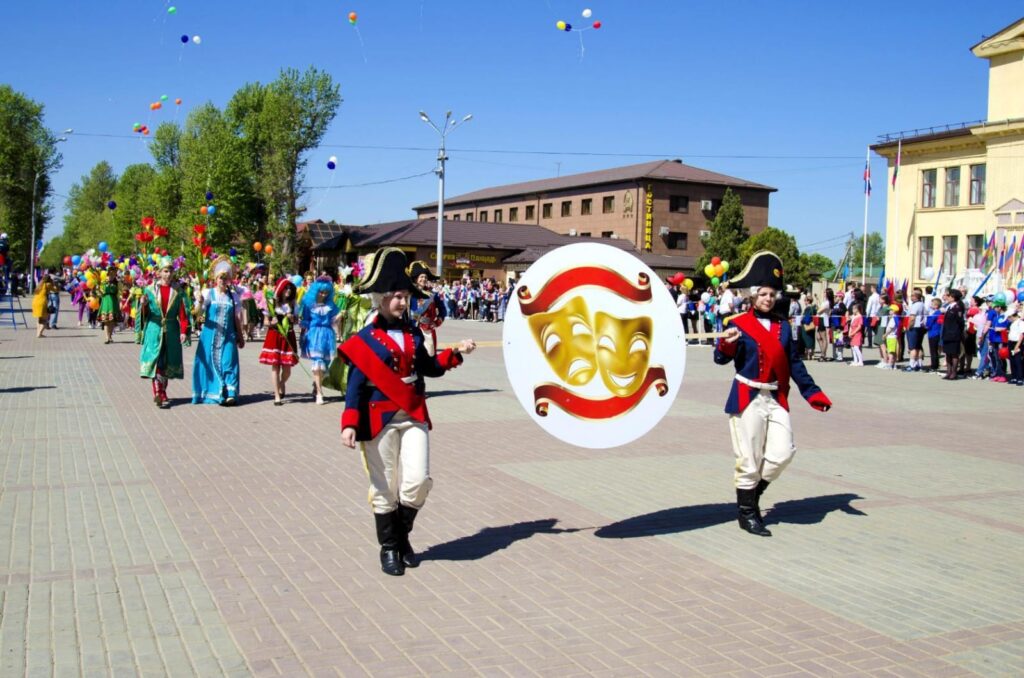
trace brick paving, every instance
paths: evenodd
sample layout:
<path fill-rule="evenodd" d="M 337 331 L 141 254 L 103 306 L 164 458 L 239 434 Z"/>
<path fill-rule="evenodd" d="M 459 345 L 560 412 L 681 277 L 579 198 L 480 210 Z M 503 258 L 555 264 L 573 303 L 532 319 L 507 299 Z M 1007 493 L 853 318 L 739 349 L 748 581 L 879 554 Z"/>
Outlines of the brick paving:
<path fill-rule="evenodd" d="M 500 325 L 460 322 L 442 327 L 442 341 L 474 336 L 483 345 L 466 364 L 432 386 L 434 490 L 413 536 L 425 562 L 399 579 L 380 574 L 361 461 L 338 442 L 339 396 L 320 408 L 313 403 L 305 373 L 295 370 L 286 407 L 272 408 L 269 372 L 257 364 L 257 346 L 242 350 L 242 403 L 234 409 L 188 405 L 190 380 L 171 382 L 172 409 L 157 412 L 137 371 L 137 348 L 126 332 L 106 347 L 98 331 L 67 326 L 38 341 L 31 330 L 0 330 L 0 676 L 126 675 L 279 676 L 439 675 L 1014 676 L 1024 674 L 1024 494 L 1018 429 L 1024 389 L 814 363 L 810 369 L 837 405 L 825 416 L 795 402 L 798 455 L 785 476 L 764 495 L 773 539 L 755 539 L 736 528 L 730 490 L 731 455 L 722 407 L 730 373 L 711 364 L 707 348 L 691 347 L 683 391 L 666 420 L 632 446 L 594 452 L 568 447 L 538 429 L 521 410 L 507 383 L 500 350 Z"/>

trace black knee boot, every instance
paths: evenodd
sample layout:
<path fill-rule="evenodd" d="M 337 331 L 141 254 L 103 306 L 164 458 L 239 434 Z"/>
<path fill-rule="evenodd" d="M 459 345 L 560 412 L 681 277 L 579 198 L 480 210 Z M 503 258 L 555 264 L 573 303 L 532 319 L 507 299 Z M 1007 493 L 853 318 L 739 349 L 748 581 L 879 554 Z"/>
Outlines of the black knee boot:
<path fill-rule="evenodd" d="M 411 568 L 418 567 L 420 561 L 409 541 L 409 533 L 412 531 L 414 522 L 417 516 L 418 510 L 404 505 L 399 505 L 397 512 L 397 518 L 401 531 L 401 536 L 399 542 L 399 551 L 401 559 L 405 566 Z"/>
<path fill-rule="evenodd" d="M 738 522 L 741 529 L 758 536 L 771 536 L 771 532 L 765 527 L 758 506 L 757 488 L 749 489 L 741 489 L 737 488 Z"/>
<path fill-rule="evenodd" d="M 374 514 L 378 541 L 381 547 L 380 554 L 381 570 L 388 575 L 399 576 L 404 575 L 405 567 L 399 554 L 400 534 L 398 529 L 397 510 L 383 514 Z"/>

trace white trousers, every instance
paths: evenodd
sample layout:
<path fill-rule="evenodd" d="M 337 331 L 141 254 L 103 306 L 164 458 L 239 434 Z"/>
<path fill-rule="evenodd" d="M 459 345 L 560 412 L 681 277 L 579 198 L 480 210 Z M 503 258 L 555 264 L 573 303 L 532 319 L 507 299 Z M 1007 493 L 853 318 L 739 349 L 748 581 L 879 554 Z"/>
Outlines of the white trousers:
<path fill-rule="evenodd" d="M 795 451 L 790 415 L 771 395 L 771 391 L 761 390 L 739 416 L 731 415 L 729 421 L 733 447 L 736 459 L 734 481 L 737 489 L 753 489 L 762 478 L 769 482 L 774 481 L 791 461 Z"/>
<path fill-rule="evenodd" d="M 429 475 L 429 441 L 427 424 L 411 420 L 405 412 L 398 412 L 374 439 L 361 443 L 365 469 L 370 480 L 369 501 L 374 513 L 382 514 L 396 510 L 399 503 L 415 509 L 422 507 L 432 486 L 432 480 Z"/>

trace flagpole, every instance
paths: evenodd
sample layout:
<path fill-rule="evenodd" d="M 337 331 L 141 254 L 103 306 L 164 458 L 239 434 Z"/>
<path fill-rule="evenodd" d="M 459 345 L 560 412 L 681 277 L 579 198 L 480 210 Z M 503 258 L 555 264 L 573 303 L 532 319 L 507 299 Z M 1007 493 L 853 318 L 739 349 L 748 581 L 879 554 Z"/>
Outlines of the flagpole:
<path fill-rule="evenodd" d="M 896 241 L 896 245 L 894 249 L 894 255 L 893 270 L 896 275 L 899 275 L 900 233 L 900 202 L 897 188 L 899 167 L 901 162 L 901 151 L 902 139 L 898 139 L 898 147 L 892 183 L 893 195 L 895 202 L 895 232 L 894 237 Z"/>
<path fill-rule="evenodd" d="M 867 231 L 868 223 L 868 214 L 870 194 L 870 146 L 868 146 L 866 152 L 865 183 L 865 194 L 864 209 L 863 232 L 862 255 L 862 265 L 861 286 L 865 285 L 866 265 Z"/>

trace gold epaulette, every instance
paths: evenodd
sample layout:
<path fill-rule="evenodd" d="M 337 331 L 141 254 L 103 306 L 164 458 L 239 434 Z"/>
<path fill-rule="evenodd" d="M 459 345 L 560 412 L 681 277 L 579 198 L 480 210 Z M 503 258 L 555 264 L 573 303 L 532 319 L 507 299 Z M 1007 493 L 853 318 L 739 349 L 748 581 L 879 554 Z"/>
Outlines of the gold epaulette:
<path fill-rule="evenodd" d="M 723 327 L 727 326 L 730 322 L 732 320 L 737 317 L 744 315 L 745 314 L 741 312 L 741 313 L 734 314 L 723 319 Z"/>

